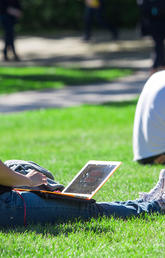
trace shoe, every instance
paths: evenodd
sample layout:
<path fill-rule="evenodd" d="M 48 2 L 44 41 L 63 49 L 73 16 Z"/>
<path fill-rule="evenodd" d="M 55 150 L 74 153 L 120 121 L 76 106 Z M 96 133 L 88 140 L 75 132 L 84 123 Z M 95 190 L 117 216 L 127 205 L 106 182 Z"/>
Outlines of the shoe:
<path fill-rule="evenodd" d="M 161 198 L 165 192 L 165 169 L 162 169 L 160 172 L 158 184 L 157 182 L 156 186 L 152 189 L 151 188 L 150 192 L 146 193 L 145 192 L 143 193 L 139 193 L 140 198 L 144 200 L 142 201 L 149 201 L 161 199 Z"/>

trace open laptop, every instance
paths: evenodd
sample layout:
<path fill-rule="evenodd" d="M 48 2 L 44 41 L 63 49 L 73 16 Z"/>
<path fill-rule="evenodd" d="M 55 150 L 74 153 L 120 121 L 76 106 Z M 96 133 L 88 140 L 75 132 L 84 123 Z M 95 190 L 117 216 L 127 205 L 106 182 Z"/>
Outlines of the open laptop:
<path fill-rule="evenodd" d="M 68 185 L 68 186 L 64 188 L 62 192 L 58 191 L 54 191 L 52 192 L 43 190 L 39 190 L 39 191 L 40 192 L 66 197 L 66 196 L 89 200 L 93 197 L 96 193 L 105 183 L 108 180 L 121 164 L 121 162 L 115 161 L 96 161 L 92 160 L 87 162 L 83 168 L 78 173 Z M 16 189 L 14 190 L 26 191 L 30 191 L 33 189 Z M 38 190 L 32 190 L 34 191 L 38 191 Z"/>
<path fill-rule="evenodd" d="M 121 164 L 121 162 L 115 161 L 94 161 L 90 160 L 86 164 L 80 171 L 73 179 L 69 184 L 61 193 L 58 194 L 63 195 L 65 195 L 90 200 L 96 193 L 105 183 L 108 180 Z"/>

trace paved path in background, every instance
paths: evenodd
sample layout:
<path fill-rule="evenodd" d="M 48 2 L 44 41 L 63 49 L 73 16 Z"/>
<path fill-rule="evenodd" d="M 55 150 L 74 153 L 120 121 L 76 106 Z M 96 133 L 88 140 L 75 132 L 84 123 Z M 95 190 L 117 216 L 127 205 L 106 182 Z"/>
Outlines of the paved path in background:
<path fill-rule="evenodd" d="M 1 66 L 14 66 L 45 65 L 49 66 L 54 65 L 70 67 L 80 67 L 85 68 L 96 67 L 100 68 L 105 67 L 132 68 L 136 71 L 134 75 L 119 79 L 114 82 L 74 86 L 69 86 L 62 89 L 56 90 L 34 91 L 22 92 L 0 96 L 0 112 L 2 113 L 15 112 L 27 110 L 32 110 L 42 108 L 55 108 L 75 106 L 83 104 L 101 104 L 106 102 L 131 100 L 137 97 L 140 93 L 144 84 L 148 77 L 151 64 L 151 53 L 152 43 L 149 39 L 141 40 L 136 33 L 126 33 L 125 31 L 117 42 L 111 41 L 108 37 L 97 34 L 91 42 L 87 43 L 83 42 L 79 35 L 62 35 L 54 37 L 21 37 L 17 39 L 17 47 L 21 56 L 22 61 L 18 63 L 0 63 Z M 0 41 L 0 48 L 2 48 L 2 41 Z"/>
<path fill-rule="evenodd" d="M 31 110 L 45 108 L 52 108 L 50 107 L 59 108 L 66 107 L 75 106 L 83 104 L 100 104 L 108 102 L 121 101 L 126 101 L 134 99 L 139 95 L 144 84 L 146 80 L 147 76 L 146 72 L 139 72 L 134 75 L 111 83 L 104 83 L 96 85 L 74 86 L 67 87 L 63 89 L 59 90 L 32 91 L 21 92 L 0 97 L 0 112 L 15 112 L 27 110 Z"/>

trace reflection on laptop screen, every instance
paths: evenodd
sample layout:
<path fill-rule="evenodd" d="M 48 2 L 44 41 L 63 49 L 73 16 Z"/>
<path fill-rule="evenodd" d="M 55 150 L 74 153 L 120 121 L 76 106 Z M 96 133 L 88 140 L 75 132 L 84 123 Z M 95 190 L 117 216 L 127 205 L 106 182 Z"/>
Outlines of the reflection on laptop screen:
<path fill-rule="evenodd" d="M 85 169 L 81 172 L 63 192 L 72 193 L 87 194 L 91 194 L 107 179 L 114 170 L 116 168 L 116 164 L 111 164 L 113 165 L 107 164 L 88 164 Z"/>

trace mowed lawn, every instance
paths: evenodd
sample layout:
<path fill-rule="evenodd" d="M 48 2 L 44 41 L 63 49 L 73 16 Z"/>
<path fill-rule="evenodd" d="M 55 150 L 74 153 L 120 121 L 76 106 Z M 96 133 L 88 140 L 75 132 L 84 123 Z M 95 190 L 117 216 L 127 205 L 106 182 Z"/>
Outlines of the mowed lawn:
<path fill-rule="evenodd" d="M 56 181 L 66 185 L 88 160 L 109 160 L 122 161 L 121 167 L 116 171 L 112 177 L 99 191 L 95 196 L 96 201 L 108 201 L 133 199 L 138 198 L 138 191 L 149 191 L 152 186 L 157 182 L 159 172 L 162 166 L 140 166 L 132 161 L 132 131 L 134 114 L 136 105 L 136 101 L 97 106 L 84 106 L 65 109 L 45 110 L 26 112 L 14 114 L 0 115 L 1 122 L 0 125 L 0 156 L 3 161 L 10 159 L 19 159 L 32 160 L 49 169 L 54 175 Z M 40 226 L 21 227 L 14 230 L 0 229 L 0 257 L 125 257 L 164 257 L 165 245 L 165 228 L 164 215 L 156 215 L 149 215 L 139 218 L 133 218 L 126 220 L 110 218 L 93 219 L 87 222 L 77 221 L 52 225 Z"/>
<path fill-rule="evenodd" d="M 131 74 L 131 70 L 127 69 L 113 69 L 105 68 L 101 69 L 93 68 L 89 68 L 85 69 L 77 68 L 52 67 L 47 67 L 0 67 L 0 94 L 12 93 L 20 91 L 35 90 L 56 89 L 62 88 L 66 86 L 73 85 L 85 85 L 93 83 L 108 82 L 121 77 Z"/>

